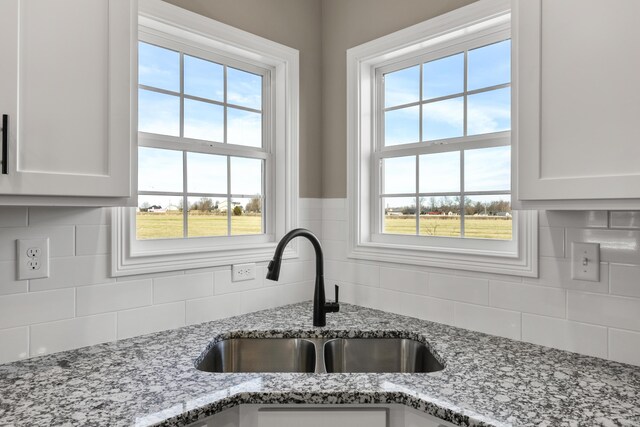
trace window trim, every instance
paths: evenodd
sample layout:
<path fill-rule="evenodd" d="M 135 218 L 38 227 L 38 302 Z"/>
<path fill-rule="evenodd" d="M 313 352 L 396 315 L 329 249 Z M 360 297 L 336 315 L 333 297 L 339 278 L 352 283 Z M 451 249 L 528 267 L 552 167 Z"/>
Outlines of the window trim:
<path fill-rule="evenodd" d="M 353 48 L 347 51 L 348 212 L 348 254 L 349 258 L 448 268 L 532 277 L 538 275 L 537 211 L 514 211 L 515 226 L 513 243 L 509 245 L 494 244 L 486 245 L 484 239 L 449 239 L 440 237 L 432 239 L 416 236 L 399 236 L 391 235 L 381 238 L 373 234 L 372 221 L 380 220 L 373 211 L 377 196 L 373 161 L 376 127 L 376 70 L 389 64 L 430 55 L 433 51 L 449 52 L 453 46 L 495 33 L 510 27 L 511 4 L 509 0 L 482 0 L 470 5 Z M 514 67 L 512 74 L 512 123 L 517 117 L 517 95 L 515 91 L 517 72 Z M 512 190 L 516 184 L 515 163 L 512 159 Z M 448 245 L 453 241 L 457 242 L 455 246 Z M 416 239 L 422 239 L 420 244 L 416 244 Z"/>
<path fill-rule="evenodd" d="M 112 276 L 119 276 L 220 266 L 241 262 L 258 262 L 270 259 L 278 241 L 287 231 L 297 226 L 298 184 L 298 163 L 299 51 L 158 0 L 139 0 L 139 32 L 169 39 L 177 39 L 195 49 L 214 52 L 241 61 L 243 57 L 247 63 L 259 63 L 270 68 L 272 88 L 270 95 L 273 116 L 271 132 L 272 182 L 265 182 L 265 187 L 271 191 L 271 198 L 273 222 L 270 229 L 265 230 L 268 234 L 231 237 L 232 243 L 211 245 L 211 238 L 175 239 L 165 239 L 154 241 L 136 241 L 134 214 L 132 208 L 116 208 L 112 216 Z M 293 241 L 284 253 L 286 258 L 297 257 L 298 245 Z M 137 191 L 137 179 L 133 179 L 132 186 Z M 232 155 L 243 149 L 234 147 Z M 137 128 L 137 116 L 131 122 Z M 132 105 L 132 111 L 137 111 L 137 105 Z M 155 140 L 163 137 L 154 135 Z M 138 103 L 135 96 L 133 103 Z M 263 147 L 266 155 L 268 149 Z"/>

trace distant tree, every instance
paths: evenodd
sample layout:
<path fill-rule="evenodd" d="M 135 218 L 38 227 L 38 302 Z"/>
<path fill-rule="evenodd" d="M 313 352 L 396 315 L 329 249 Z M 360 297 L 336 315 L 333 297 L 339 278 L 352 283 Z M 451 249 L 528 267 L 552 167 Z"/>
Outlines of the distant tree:
<path fill-rule="evenodd" d="M 245 212 L 260 213 L 261 211 L 261 201 L 259 197 L 255 197 L 250 200 L 245 207 Z"/>
<path fill-rule="evenodd" d="M 240 206 L 235 206 L 233 209 L 233 214 L 234 216 L 238 216 L 242 215 L 242 207 Z"/>

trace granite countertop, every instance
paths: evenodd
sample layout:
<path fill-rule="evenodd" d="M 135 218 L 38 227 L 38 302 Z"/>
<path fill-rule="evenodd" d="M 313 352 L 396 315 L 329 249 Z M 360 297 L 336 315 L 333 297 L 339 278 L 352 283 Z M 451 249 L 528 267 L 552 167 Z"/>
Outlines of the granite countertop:
<path fill-rule="evenodd" d="M 314 328 L 311 321 L 312 305 L 306 302 L 221 320 L 31 359 L 0 366 L 0 425 L 54 425 L 165 426 L 184 425 L 242 403 L 329 403 L 334 404 L 393 403 L 404 404 L 459 425 L 486 426 L 523 425 L 534 426 L 640 426 L 640 368 L 479 333 L 399 315 L 342 303 L 340 313 L 328 314 L 326 328 Z M 215 374 L 195 370 L 194 362 L 212 341 L 232 337 L 292 336 L 298 337 L 401 336 L 426 341 L 447 366 L 438 374 Z"/>

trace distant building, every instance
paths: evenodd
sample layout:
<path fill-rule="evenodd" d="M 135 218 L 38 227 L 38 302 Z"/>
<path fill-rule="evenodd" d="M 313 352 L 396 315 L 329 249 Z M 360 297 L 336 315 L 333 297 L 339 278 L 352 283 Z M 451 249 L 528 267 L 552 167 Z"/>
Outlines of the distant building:
<path fill-rule="evenodd" d="M 225 200 L 223 201 L 218 203 L 218 210 L 221 212 L 227 212 L 227 201 Z M 239 205 L 242 209 L 242 207 L 240 202 L 233 202 L 232 200 L 231 205 L 231 207 L 232 209 Z"/>

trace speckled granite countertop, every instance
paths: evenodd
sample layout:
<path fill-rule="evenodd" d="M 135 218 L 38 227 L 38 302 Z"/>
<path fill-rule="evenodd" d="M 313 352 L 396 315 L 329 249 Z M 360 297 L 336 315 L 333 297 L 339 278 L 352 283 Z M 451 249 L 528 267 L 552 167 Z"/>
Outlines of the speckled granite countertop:
<path fill-rule="evenodd" d="M 486 426 L 520 425 L 533 426 L 640 426 L 640 368 L 510 340 L 342 303 L 340 314 L 328 314 L 327 328 L 313 328 L 311 322 L 311 303 L 307 302 L 216 321 L 4 365 L 0 365 L 0 425 L 95 425 L 114 426 L 183 425 L 242 403 L 396 403 L 408 405 L 460 425 Z M 201 372 L 194 368 L 194 361 L 214 339 L 231 336 L 294 336 L 298 337 L 339 336 L 401 336 L 426 340 L 447 365 L 440 374 L 216 374 Z"/>

